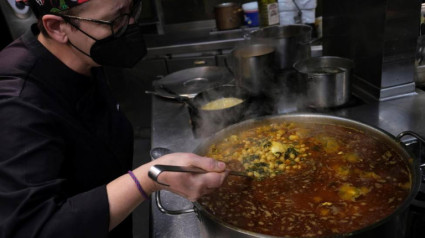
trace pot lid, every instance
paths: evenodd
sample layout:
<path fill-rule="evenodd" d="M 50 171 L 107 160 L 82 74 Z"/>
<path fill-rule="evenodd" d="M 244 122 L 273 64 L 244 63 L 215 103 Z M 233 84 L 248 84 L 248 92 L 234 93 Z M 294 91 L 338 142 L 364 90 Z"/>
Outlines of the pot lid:
<path fill-rule="evenodd" d="M 164 87 L 173 92 L 183 97 L 193 98 L 199 93 L 205 90 L 222 85 L 228 83 L 233 80 L 233 76 L 228 69 L 224 67 L 210 66 L 204 66 L 200 67 L 197 67 L 186 69 L 172 73 L 168 75 L 161 79 L 157 80 L 153 82 L 153 86 L 155 90 L 165 94 L 170 94 L 163 89 Z"/>

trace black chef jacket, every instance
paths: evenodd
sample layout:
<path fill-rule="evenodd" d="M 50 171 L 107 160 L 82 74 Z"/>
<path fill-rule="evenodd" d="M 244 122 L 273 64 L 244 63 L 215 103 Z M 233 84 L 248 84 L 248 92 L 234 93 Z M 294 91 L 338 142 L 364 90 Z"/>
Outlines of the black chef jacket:
<path fill-rule="evenodd" d="M 36 29 L 34 25 L 31 30 L 0 52 L 0 238 L 31 237 L 63 238 L 70 237 L 78 238 L 117 237 L 132 237 L 131 218 L 125 220 L 109 234 L 109 207 L 106 191 L 106 184 L 131 169 L 133 146 L 133 137 L 131 125 L 119 110 L 116 103 L 111 97 L 101 68 L 92 70 L 92 77 L 87 77 L 74 72 L 55 57 L 36 38 Z"/>

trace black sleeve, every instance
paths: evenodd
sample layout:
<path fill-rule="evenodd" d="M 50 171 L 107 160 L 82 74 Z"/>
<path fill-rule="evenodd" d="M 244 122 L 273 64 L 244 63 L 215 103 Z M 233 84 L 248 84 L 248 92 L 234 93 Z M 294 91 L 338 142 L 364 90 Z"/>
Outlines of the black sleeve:
<path fill-rule="evenodd" d="M 29 102 L 24 101 L 18 97 L 0 97 L 0 238 L 35 237 L 59 237 L 63 238 L 70 237 L 80 238 L 89 237 L 107 237 L 109 224 L 109 206 L 106 191 L 106 186 L 100 186 L 80 194 L 69 196 L 65 190 L 67 180 L 60 176 L 64 166 L 64 140 L 55 124 L 52 113 Z"/>

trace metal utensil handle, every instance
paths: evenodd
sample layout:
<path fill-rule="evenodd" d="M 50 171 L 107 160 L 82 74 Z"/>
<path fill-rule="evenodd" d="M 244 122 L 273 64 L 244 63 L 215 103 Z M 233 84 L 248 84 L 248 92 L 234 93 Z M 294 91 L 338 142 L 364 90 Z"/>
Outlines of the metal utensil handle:
<path fill-rule="evenodd" d="M 208 172 L 204 170 L 196 167 L 182 166 L 159 165 L 158 165 L 157 163 L 157 165 L 153 165 L 149 170 L 148 175 L 151 179 L 160 184 L 165 186 L 169 186 L 169 185 L 158 181 L 158 177 L 161 173 L 165 171 L 174 172 L 181 172 L 200 173 L 204 173 Z"/>
<path fill-rule="evenodd" d="M 231 170 L 230 172 L 229 170 L 229 175 L 240 176 L 246 177 L 248 178 L 252 178 L 252 176 L 249 176 L 246 172 L 236 171 Z"/>
<path fill-rule="evenodd" d="M 162 93 L 155 91 L 146 90 L 145 93 L 148 94 L 149 94 L 161 97 L 167 99 L 173 99 L 179 101 L 176 96 L 166 95 Z"/>
<path fill-rule="evenodd" d="M 156 182 L 165 186 L 169 186 L 169 185 L 158 181 L 158 177 L 161 173 L 165 171 L 174 172 L 180 172 L 201 173 L 207 173 L 208 171 L 202 169 L 197 167 L 184 166 L 180 166 L 160 165 L 155 165 L 150 168 L 150 169 L 148 173 L 149 177 Z M 241 176 L 246 177 L 250 177 L 247 173 L 238 171 L 234 171 L 230 170 L 228 175 Z"/>
<path fill-rule="evenodd" d="M 414 137 L 418 140 L 425 145 L 425 139 L 423 137 L 416 133 L 411 131 L 404 131 L 397 135 L 396 139 L 400 142 L 401 142 L 401 138 L 407 135 Z M 425 164 L 421 164 L 420 166 L 421 168 L 425 168 Z"/>
<path fill-rule="evenodd" d="M 192 102 L 190 98 L 184 97 L 174 91 L 162 84 L 158 86 L 160 87 L 160 88 L 170 94 L 175 96 L 175 99 L 179 102 L 184 103 L 188 106 L 192 108 L 194 110 L 198 110 L 197 106 Z"/>

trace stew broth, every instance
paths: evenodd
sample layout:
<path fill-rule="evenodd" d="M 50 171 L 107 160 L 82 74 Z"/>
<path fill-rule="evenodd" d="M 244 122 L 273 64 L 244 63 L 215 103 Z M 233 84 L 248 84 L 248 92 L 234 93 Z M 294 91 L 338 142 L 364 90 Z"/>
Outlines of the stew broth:
<path fill-rule="evenodd" d="M 200 199 L 199 203 L 205 207 L 211 214 L 225 222 L 243 229 L 259 233 L 277 236 L 316 237 L 348 233 L 363 228 L 384 218 L 393 212 L 409 194 L 411 187 L 411 178 L 407 162 L 388 146 L 371 136 L 360 131 L 345 127 L 325 124 L 301 123 L 278 123 L 256 127 L 228 137 L 222 141 L 209 147 L 207 156 L 227 162 L 229 167 L 234 170 L 246 170 L 257 179 L 251 179 L 235 176 L 229 176 L 221 188 L 215 192 Z"/>

